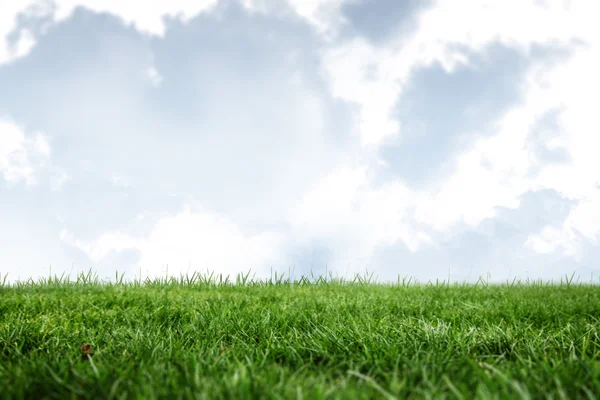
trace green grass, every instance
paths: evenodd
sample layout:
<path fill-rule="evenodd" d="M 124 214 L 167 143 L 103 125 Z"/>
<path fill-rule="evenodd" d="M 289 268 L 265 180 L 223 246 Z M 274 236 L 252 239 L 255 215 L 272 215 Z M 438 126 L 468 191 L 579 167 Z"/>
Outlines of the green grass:
<path fill-rule="evenodd" d="M 600 287 L 589 284 L 527 282 L 492 285 L 480 280 L 476 285 L 439 283 L 415 284 L 405 280 L 393 285 L 378 285 L 359 277 L 352 282 L 334 279 L 249 281 L 247 276 L 238 276 L 236 282 L 195 275 L 190 278 L 127 283 L 106 283 L 82 274 L 73 282 L 56 278 L 13 285 L 0 285 L 0 398 L 170 398 L 285 398 L 289 399 L 350 398 L 459 398 L 598 398 L 600 394 Z M 79 349 L 83 342 L 91 344 L 95 352 L 90 360 L 83 360 Z"/>

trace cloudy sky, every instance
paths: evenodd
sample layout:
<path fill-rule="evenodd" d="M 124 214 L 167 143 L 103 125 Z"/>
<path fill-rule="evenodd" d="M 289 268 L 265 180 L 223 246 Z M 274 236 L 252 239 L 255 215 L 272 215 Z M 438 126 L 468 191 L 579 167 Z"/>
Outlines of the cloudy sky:
<path fill-rule="evenodd" d="M 381 282 L 409 276 L 422 280 L 532 279 L 559 280 L 575 272 L 583 282 L 600 278 L 600 122 L 598 110 L 600 87 L 600 2 L 592 0 L 156 0 L 152 2 L 111 0 L 3 0 L 0 4 L 0 274 L 10 282 L 52 275 L 72 274 L 91 269 L 102 279 L 114 279 L 116 270 L 130 279 L 174 275 L 213 271 L 224 276 L 250 271 L 256 280 L 270 277 L 272 272 L 347 277 L 368 273 Z"/>

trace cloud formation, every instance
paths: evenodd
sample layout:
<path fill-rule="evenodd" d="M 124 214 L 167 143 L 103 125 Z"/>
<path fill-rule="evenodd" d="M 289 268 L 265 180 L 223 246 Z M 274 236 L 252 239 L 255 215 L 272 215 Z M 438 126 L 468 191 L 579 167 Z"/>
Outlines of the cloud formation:
<path fill-rule="evenodd" d="M 50 155 L 50 148 L 46 138 L 40 133 L 26 136 L 21 127 L 11 120 L 0 120 L 0 130 L 3 134 L 0 138 L 0 171 L 3 175 L 5 182 L 13 184 L 22 180 L 30 185 L 36 183 L 36 170 L 42 167 L 44 162 Z"/>
<path fill-rule="evenodd" d="M 133 278 L 141 268 L 146 276 L 181 273 L 207 269 L 226 275 L 253 270 L 260 279 L 294 266 L 295 275 L 328 270 L 341 275 L 372 271 L 384 280 L 406 275 L 432 279 L 476 279 L 490 272 L 497 281 L 512 277 L 555 279 L 577 270 L 586 278 L 593 273 L 600 224 L 597 127 L 593 98 L 600 90 L 596 73 L 600 68 L 599 31 L 591 15 L 599 11 L 593 2 L 410 2 L 318 0 L 312 1 L 215 0 L 154 2 L 152 8 L 113 2 L 59 0 L 55 2 L 10 2 L 0 14 L 0 179 L 3 223 L 0 232 L 8 247 L 0 259 L 11 279 L 43 276 L 51 263 L 53 272 L 94 269 L 103 277 L 113 277 L 116 269 Z"/>

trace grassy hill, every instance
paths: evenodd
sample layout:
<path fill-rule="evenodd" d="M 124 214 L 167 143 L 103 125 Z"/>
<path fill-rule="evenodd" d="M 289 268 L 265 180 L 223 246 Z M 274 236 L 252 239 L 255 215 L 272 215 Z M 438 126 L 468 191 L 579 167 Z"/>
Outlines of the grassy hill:
<path fill-rule="evenodd" d="M 361 278 L 349 283 L 333 279 L 252 282 L 240 275 L 235 283 L 199 276 L 177 279 L 115 284 L 99 282 L 89 275 L 80 275 L 76 282 L 52 279 L 0 287 L 0 398 L 170 398 L 272 398 L 276 399 L 373 398 L 590 398 L 600 398 L 600 286 L 567 282 L 554 285 L 538 282 L 489 285 L 482 281 L 475 285 L 438 283 L 378 285 Z"/>

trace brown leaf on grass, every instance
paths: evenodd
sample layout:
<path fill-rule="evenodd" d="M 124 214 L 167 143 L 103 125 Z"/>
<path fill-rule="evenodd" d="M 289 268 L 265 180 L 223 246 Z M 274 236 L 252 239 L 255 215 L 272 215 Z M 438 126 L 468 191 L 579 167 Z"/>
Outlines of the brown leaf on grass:
<path fill-rule="evenodd" d="M 94 351 L 91 345 L 86 343 L 84 343 L 80 348 L 80 350 L 82 354 L 82 358 L 84 361 L 89 359 L 93 355 Z"/>

